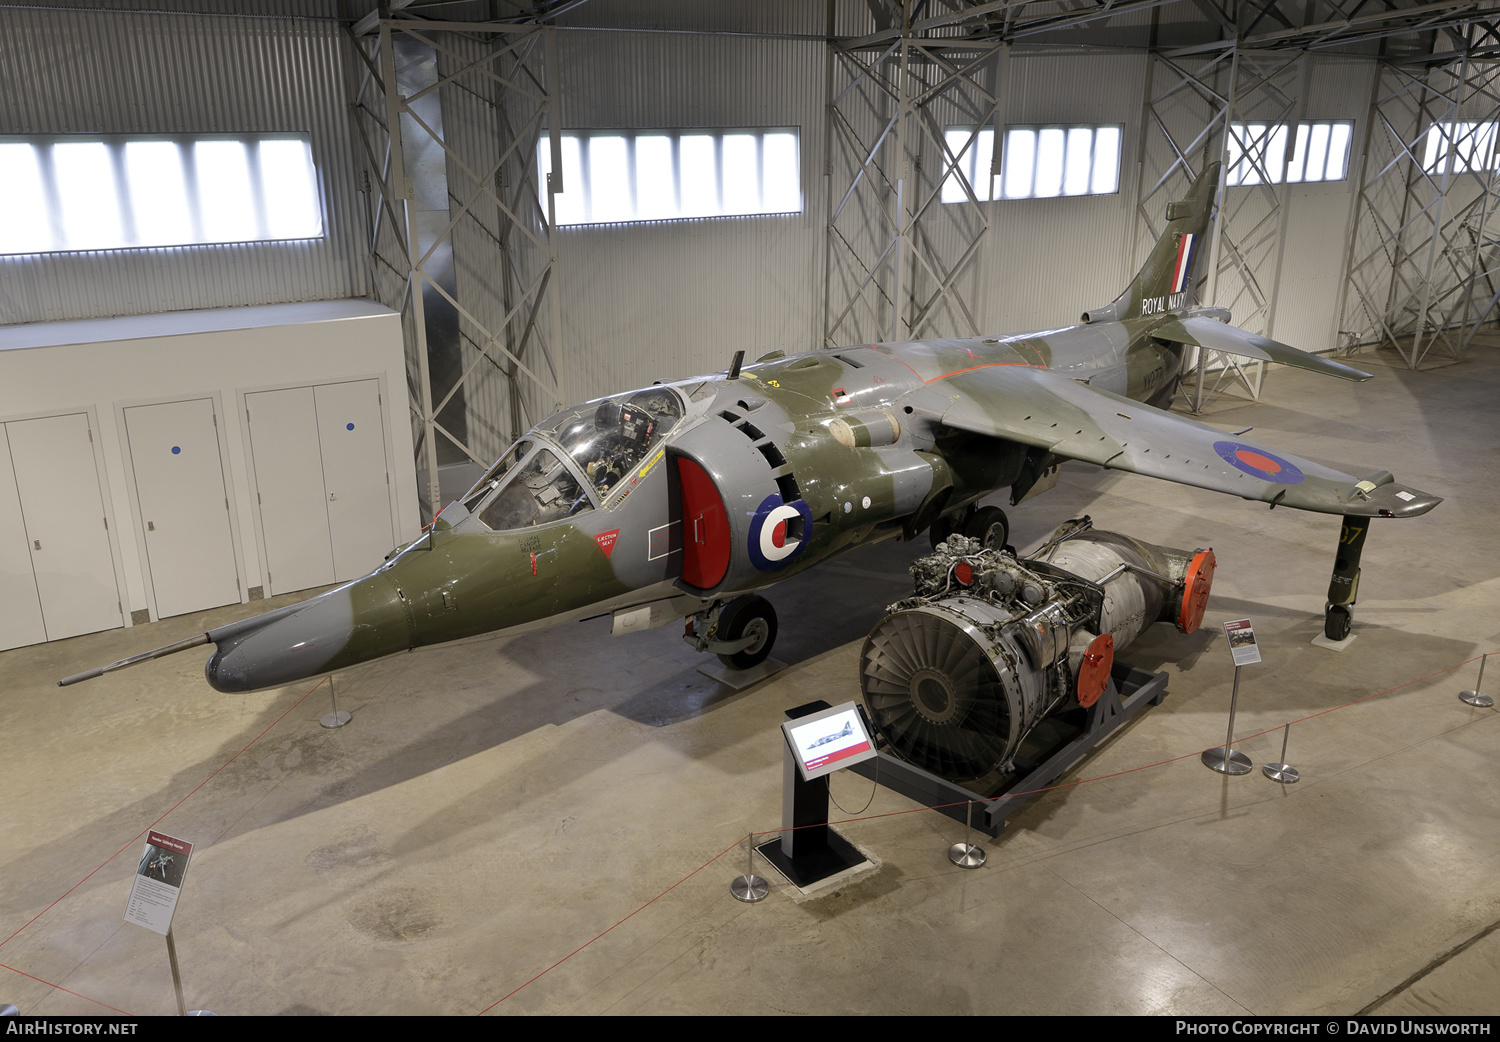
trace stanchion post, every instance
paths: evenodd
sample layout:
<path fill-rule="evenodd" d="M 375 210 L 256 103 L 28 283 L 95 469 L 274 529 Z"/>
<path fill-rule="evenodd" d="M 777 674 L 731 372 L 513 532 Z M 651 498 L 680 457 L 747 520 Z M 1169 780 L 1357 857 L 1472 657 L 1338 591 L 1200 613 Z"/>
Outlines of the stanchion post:
<path fill-rule="evenodd" d="M 329 675 L 328 677 L 332 707 L 332 711 L 321 718 L 320 723 L 324 728 L 335 728 L 343 726 L 349 722 L 352 718 L 351 714 L 346 711 L 339 711 L 336 702 L 336 696 L 333 676 Z"/>
<path fill-rule="evenodd" d="M 1235 670 L 1228 727 L 1224 746 L 1204 751 L 1201 755 L 1201 760 L 1206 767 L 1227 775 L 1242 775 L 1249 772 L 1253 765 L 1247 755 L 1232 748 L 1241 667 L 1236 665 Z"/>
<path fill-rule="evenodd" d="M 971 869 L 981 867 L 985 863 L 987 855 L 983 848 L 972 844 L 972 813 L 975 801 L 971 800 L 966 803 L 966 830 L 964 842 L 953 844 L 947 851 L 948 858 L 955 866 Z"/>
<path fill-rule="evenodd" d="M 1286 753 L 1289 737 L 1290 722 L 1285 727 L 1280 762 L 1264 764 L 1262 768 L 1264 775 L 1271 780 L 1286 784 L 1294 783 L 1299 780 L 1300 775 L 1296 768 L 1289 765 L 1286 761 Z"/>
<path fill-rule="evenodd" d="M 735 878 L 730 885 L 731 894 L 737 900 L 747 903 L 755 903 L 766 897 L 769 891 L 769 884 L 764 878 L 756 876 L 753 872 L 753 858 L 754 854 L 753 831 L 746 836 L 746 847 L 747 861 L 745 874 Z"/>
<path fill-rule="evenodd" d="M 178 1016 L 186 1016 L 187 1012 L 184 997 L 172 930 L 169 928 L 165 936 L 170 965 L 176 997 L 178 1012 Z"/>
<path fill-rule="evenodd" d="M 1472 706 L 1484 708 L 1492 707 L 1495 703 L 1492 697 L 1482 693 L 1482 683 L 1487 654 L 1486 652 L 1482 657 L 1475 689 L 1460 691 L 1458 697 L 1463 701 Z"/>

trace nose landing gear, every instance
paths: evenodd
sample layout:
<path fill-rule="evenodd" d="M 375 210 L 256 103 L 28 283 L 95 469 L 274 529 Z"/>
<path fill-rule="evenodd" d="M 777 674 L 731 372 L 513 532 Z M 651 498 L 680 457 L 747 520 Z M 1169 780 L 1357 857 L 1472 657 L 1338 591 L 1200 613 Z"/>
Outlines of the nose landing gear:
<path fill-rule="evenodd" d="M 684 639 L 697 650 L 716 654 L 722 663 L 731 669 L 746 670 L 761 664 L 769 655 L 777 634 L 777 621 L 775 611 L 767 600 L 757 595 L 742 595 L 725 602 L 718 602 L 688 618 Z"/>

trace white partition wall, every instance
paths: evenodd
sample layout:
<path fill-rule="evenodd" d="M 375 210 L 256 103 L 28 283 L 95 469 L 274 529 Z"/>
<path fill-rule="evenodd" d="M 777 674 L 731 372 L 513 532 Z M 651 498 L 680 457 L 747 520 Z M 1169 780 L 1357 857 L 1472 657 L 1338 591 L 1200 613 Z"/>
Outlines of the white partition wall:
<path fill-rule="evenodd" d="M 7 436 L 0 471 L 0 580 L 6 589 L 0 614 L 0 648 L 179 614 L 357 576 L 375 566 L 393 545 L 420 533 L 399 317 L 377 303 L 349 300 L 0 327 L 0 428 Z M 298 459 L 279 450 L 252 460 L 251 430 L 242 410 L 255 393 L 299 387 L 310 411 L 302 438 L 316 486 L 308 503 L 296 508 L 294 530 L 321 534 L 329 567 L 298 585 L 268 578 L 267 560 L 276 554 L 259 536 L 262 515 L 257 495 L 296 471 Z M 108 608 L 104 618 L 54 625 L 53 614 L 89 593 Z M 86 527 L 95 526 L 97 548 L 66 551 L 79 575 L 69 580 L 52 563 L 54 546 L 80 544 Z"/>

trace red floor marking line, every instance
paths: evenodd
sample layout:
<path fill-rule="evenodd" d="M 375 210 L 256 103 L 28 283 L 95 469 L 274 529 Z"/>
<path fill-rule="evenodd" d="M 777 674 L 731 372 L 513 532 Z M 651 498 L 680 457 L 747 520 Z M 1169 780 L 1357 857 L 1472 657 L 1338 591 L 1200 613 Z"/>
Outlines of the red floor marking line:
<path fill-rule="evenodd" d="M 119 1009 L 101 1001 L 89 997 L 57 984 L 50 982 L 19 969 L 0 963 L 0 967 L 44 984 L 55 989 L 59 990 L 104 1007 L 126 1016 L 133 1016 L 129 1012 Z"/>
<path fill-rule="evenodd" d="M 88 874 L 1 942 L 2 947 L 44 915 L 95 874 L 136 843 L 148 832 L 173 812 L 275 726 L 323 684 L 326 677 L 310 689 L 280 716 L 213 772 L 154 821 Z"/>
<path fill-rule="evenodd" d="M 705 869 L 739 845 L 739 838 L 732 844 L 639 907 L 593 938 L 502 997 L 476 1015 L 481 1016 L 588 947 L 637 914 L 649 907 L 686 881 Z"/>

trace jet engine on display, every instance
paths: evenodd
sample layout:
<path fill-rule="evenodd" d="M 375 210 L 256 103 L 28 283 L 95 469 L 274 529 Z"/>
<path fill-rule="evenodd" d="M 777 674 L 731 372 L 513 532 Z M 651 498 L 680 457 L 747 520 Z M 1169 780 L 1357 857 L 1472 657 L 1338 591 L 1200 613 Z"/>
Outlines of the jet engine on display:
<path fill-rule="evenodd" d="M 1183 635 L 1197 630 L 1205 610 L 1215 567 L 1213 550 L 1178 551 L 1095 529 L 1087 517 L 1064 524 L 1038 551 L 1025 558 L 962 536 L 951 536 L 912 566 L 915 595 L 894 605 L 865 641 L 861 661 L 861 686 L 870 721 L 892 752 L 929 773 L 985 791 L 995 779 L 1012 772 L 1022 744 L 1046 718 L 1091 707 L 1107 690 L 1115 655 L 1155 622 L 1172 622 Z"/>
<path fill-rule="evenodd" d="M 1116 537 L 1079 537 L 1043 562 L 1005 559 L 1009 522 L 1000 507 L 980 502 L 1007 489 L 1012 506 L 1050 490 L 1064 461 L 1074 460 L 1236 496 L 1251 502 L 1341 516 L 1342 525 L 1325 607 L 1325 633 L 1336 640 L 1349 634 L 1369 520 L 1421 516 L 1442 501 L 1378 470 L 1362 478 L 1169 412 L 1189 349 L 1250 357 L 1358 382 L 1370 374 L 1227 325 L 1229 312 L 1196 302 L 1221 167 L 1214 163 L 1168 211 L 1166 229 L 1135 278 L 1113 302 L 1085 313 L 1081 324 L 1009 335 L 870 344 L 790 355 L 776 350 L 748 365 L 606 397 L 561 410 L 519 438 L 466 494 L 442 509 L 422 536 L 395 550 L 371 574 L 312 598 L 60 681 L 65 684 L 211 642 L 206 678 L 218 691 L 241 692 L 286 684 L 411 649 L 488 633 L 517 632 L 607 615 L 617 635 L 687 620 L 688 642 L 741 670 L 764 660 L 776 636 L 776 614 L 758 592 L 842 552 L 882 539 L 963 534 L 996 556 L 967 556 L 961 566 L 983 577 L 984 599 L 947 600 L 897 615 L 884 647 L 894 647 L 902 626 L 914 640 L 950 629 L 1001 627 L 984 651 L 1007 730 L 984 753 L 954 752 L 985 771 L 1013 754 L 1013 740 L 1057 702 L 1062 664 L 1081 631 L 1108 636 L 1116 624 L 1088 585 L 1138 585 L 1154 619 L 1163 592 L 1148 593 L 1141 576 L 1153 571 L 1174 579 L 1175 553 Z M 942 717 L 949 666 L 937 660 L 907 686 L 913 713 Z M 1121 558 L 1104 571 L 1075 556 L 1084 546 L 1115 547 Z M 1128 564 L 1129 577 L 1105 583 L 1106 571 Z M 1007 622 L 1024 605 L 1031 623 Z"/>

